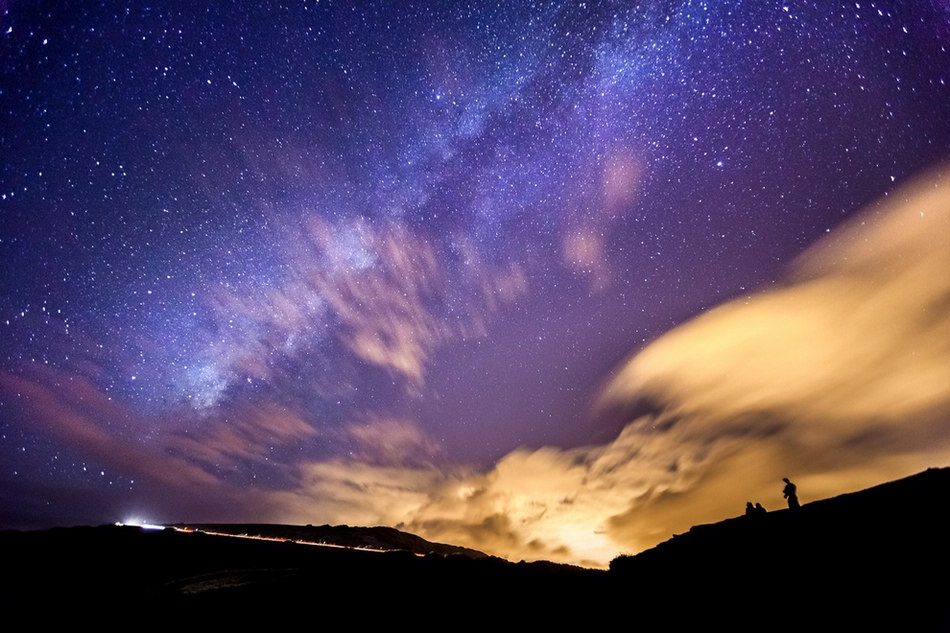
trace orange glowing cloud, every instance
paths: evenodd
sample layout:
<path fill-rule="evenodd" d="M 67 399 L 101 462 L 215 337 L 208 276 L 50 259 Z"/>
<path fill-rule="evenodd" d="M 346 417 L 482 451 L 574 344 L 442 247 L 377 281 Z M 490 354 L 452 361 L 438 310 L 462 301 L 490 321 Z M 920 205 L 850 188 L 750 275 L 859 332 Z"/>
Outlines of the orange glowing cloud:
<path fill-rule="evenodd" d="M 601 402 L 606 408 L 649 402 L 658 413 L 637 424 L 647 443 L 663 444 L 672 461 L 686 460 L 676 492 L 654 491 L 630 503 L 630 509 L 610 521 L 619 540 L 634 540 L 640 534 L 687 529 L 692 522 L 720 519 L 749 499 L 759 499 L 780 507 L 778 479 L 791 474 L 809 498 L 829 496 L 947 462 L 950 457 L 950 263 L 950 174 L 946 170 L 891 195 L 881 204 L 860 215 L 800 257 L 783 287 L 722 305 L 663 336 L 627 362 L 605 388 Z"/>
<path fill-rule="evenodd" d="M 869 425 L 901 422 L 918 426 L 947 411 L 950 392 L 950 314 L 946 308 L 950 293 L 950 185 L 940 177 L 891 197 L 889 204 L 874 208 L 804 255 L 795 265 L 785 287 L 725 304 L 663 336 L 627 363 L 607 387 L 602 400 L 615 403 L 645 396 L 663 403 L 665 411 L 681 416 L 693 416 L 717 424 L 751 414 L 778 416 L 829 439 L 867 431 Z"/>
<path fill-rule="evenodd" d="M 598 404 L 603 411 L 642 411 L 631 418 L 615 440 L 603 446 L 513 451 L 487 471 L 423 464 L 371 464 L 341 461 L 310 465 L 302 471 L 304 484 L 285 508 L 400 526 L 427 537 L 466 545 L 514 559 L 548 559 L 604 567 L 616 554 L 640 551 L 696 524 L 740 515 L 747 500 L 759 501 L 772 510 L 783 507 L 781 477 L 796 480 L 803 502 L 847 492 L 950 462 L 950 238 L 950 175 L 938 172 L 916 186 L 896 192 L 803 255 L 781 287 L 729 302 L 662 336 L 623 365 L 606 384 Z M 424 440 L 401 429 L 398 437 Z"/>

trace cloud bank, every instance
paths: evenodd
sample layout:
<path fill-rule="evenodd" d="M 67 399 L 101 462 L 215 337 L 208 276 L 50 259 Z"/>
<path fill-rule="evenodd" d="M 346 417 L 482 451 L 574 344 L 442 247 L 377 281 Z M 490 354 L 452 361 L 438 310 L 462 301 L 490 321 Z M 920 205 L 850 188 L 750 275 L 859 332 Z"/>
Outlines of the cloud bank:
<path fill-rule="evenodd" d="M 666 334 L 626 363 L 607 385 L 600 402 L 605 406 L 624 407 L 647 402 L 654 408 L 655 441 L 668 444 L 667 454 L 688 461 L 681 481 L 695 480 L 674 495 L 656 492 L 632 504 L 626 512 L 610 519 L 615 532 L 630 538 L 659 529 L 664 521 L 674 530 L 688 527 L 677 514 L 688 507 L 691 520 L 714 520 L 749 498 L 761 498 L 771 507 L 780 506 L 778 478 L 788 475 L 797 480 L 806 500 L 828 496 L 948 462 L 950 452 L 950 278 L 950 171 L 931 173 L 859 215 L 801 256 L 781 287 L 727 303 Z"/>
<path fill-rule="evenodd" d="M 379 479 L 353 507 L 372 507 L 375 521 L 397 524 L 432 538 L 469 545 L 512 558 L 542 558 L 602 565 L 618 553 L 642 550 L 695 524 L 740 515 L 746 500 L 762 501 L 770 510 L 783 508 L 781 477 L 793 477 L 805 502 L 865 487 L 950 461 L 950 274 L 950 172 L 942 170 L 890 195 L 805 253 L 778 287 L 728 302 L 671 331 L 635 355 L 607 381 L 597 405 L 603 414 L 635 415 L 611 444 L 570 449 L 514 450 L 487 472 L 448 471 L 434 466 L 398 469 Z M 308 486 L 297 491 L 319 505 L 327 490 L 374 479 L 359 466 L 340 462 L 330 477 L 315 472 L 326 464 L 310 466 Z M 394 488 L 405 503 L 382 508 L 383 486 Z"/>

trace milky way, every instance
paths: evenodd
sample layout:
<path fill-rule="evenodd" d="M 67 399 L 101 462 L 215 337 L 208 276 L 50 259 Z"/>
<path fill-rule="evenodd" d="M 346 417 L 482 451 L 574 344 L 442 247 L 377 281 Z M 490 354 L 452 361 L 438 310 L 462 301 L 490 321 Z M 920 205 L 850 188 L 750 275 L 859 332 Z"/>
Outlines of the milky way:
<path fill-rule="evenodd" d="M 863 443 L 846 441 L 834 407 L 743 407 L 741 394 L 788 379 L 763 368 L 750 378 L 735 364 L 750 353 L 729 334 L 743 327 L 784 330 L 835 351 L 844 344 L 827 322 L 865 307 L 871 289 L 798 295 L 800 256 L 822 237 L 859 235 L 849 221 L 875 200 L 918 199 L 905 185 L 950 159 L 950 8 L 942 2 L 659 2 L 233 3 L 65 3 L 12 1 L 0 10 L 0 524 L 17 527 L 114 521 L 136 513 L 154 520 L 263 520 L 388 523 L 512 556 L 544 556 L 595 564 L 663 537 L 663 530 L 723 511 L 700 504 L 665 514 L 655 495 L 726 476 L 686 429 L 703 426 L 758 439 L 747 452 L 763 461 L 830 481 L 836 468 L 786 442 L 762 446 L 760 439 L 802 418 L 838 452 Z M 855 366 L 900 358 L 902 395 L 921 376 L 899 352 L 924 330 L 935 368 L 950 360 L 950 331 L 918 318 L 871 351 L 843 356 Z M 908 273 L 914 295 L 881 297 L 937 312 L 947 288 L 933 289 Z M 672 339 L 661 335 L 726 301 L 740 315 L 721 327 L 703 316 Z M 786 399 L 812 400 L 831 376 L 790 386 Z M 798 346 L 773 347 L 765 336 L 751 362 L 793 356 Z M 875 250 L 873 280 L 906 279 Z M 851 331 L 873 334 L 892 312 L 875 309 Z M 850 465 L 851 484 L 901 472 L 901 467 L 869 466 L 860 478 Z M 938 263 L 950 244 L 948 224 L 933 220 Z M 643 430 L 693 415 L 659 440 Z M 926 412 L 944 411 L 946 393 L 924 395 Z M 921 212 L 940 218 L 944 198 L 923 198 Z M 839 269 L 823 260 L 816 277 L 839 280 Z M 880 386 L 872 379 L 847 385 L 847 395 Z M 950 434 L 926 415 L 927 438 Z M 904 418 L 887 414 L 877 418 L 891 428 Z"/>

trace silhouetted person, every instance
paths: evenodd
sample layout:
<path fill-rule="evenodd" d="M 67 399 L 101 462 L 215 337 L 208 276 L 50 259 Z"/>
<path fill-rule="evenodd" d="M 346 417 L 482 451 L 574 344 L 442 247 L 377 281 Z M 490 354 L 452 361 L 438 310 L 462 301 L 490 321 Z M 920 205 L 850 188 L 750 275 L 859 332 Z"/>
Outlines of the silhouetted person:
<path fill-rule="evenodd" d="M 754 507 L 754 512 L 755 510 L 756 515 L 762 516 L 766 514 L 767 514 L 767 510 L 759 503 L 757 502 Z"/>
<path fill-rule="evenodd" d="M 790 509 L 798 509 L 800 505 L 797 495 L 797 487 L 787 478 L 782 478 L 786 485 L 783 490 L 783 496 L 787 499 L 788 505 Z"/>
<path fill-rule="evenodd" d="M 756 512 L 755 508 L 752 503 L 753 502 L 748 502 L 746 503 L 745 514 L 747 516 L 754 516 Z"/>

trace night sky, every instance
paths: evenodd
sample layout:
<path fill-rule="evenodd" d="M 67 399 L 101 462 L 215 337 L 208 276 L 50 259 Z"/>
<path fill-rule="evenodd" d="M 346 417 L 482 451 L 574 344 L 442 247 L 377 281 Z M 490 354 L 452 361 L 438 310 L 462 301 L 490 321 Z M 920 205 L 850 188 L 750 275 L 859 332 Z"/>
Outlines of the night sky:
<path fill-rule="evenodd" d="M 944 1 L 374 2 L 74 2 L 9 0 L 0 8 L 0 527 L 28 528 L 131 520 L 382 524 L 519 560 L 539 557 L 598 566 L 700 523 L 736 516 L 750 499 L 779 510 L 783 475 L 795 480 L 804 503 L 950 462 L 950 170 L 950 4 Z"/>

